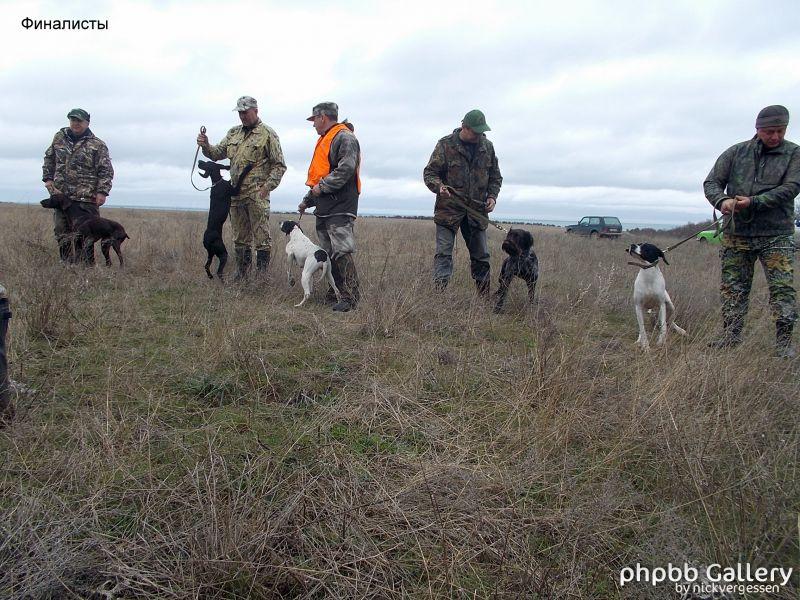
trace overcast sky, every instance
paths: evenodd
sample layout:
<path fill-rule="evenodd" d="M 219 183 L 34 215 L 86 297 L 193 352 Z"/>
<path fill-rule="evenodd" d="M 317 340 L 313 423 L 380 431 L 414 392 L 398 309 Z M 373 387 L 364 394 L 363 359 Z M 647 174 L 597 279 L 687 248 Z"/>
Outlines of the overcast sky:
<path fill-rule="evenodd" d="M 272 197 L 272 210 L 293 210 L 305 192 L 304 180 L 317 134 L 305 119 L 316 102 L 332 99 L 355 125 L 363 154 L 361 213 L 432 214 L 433 196 L 422 183 L 422 171 L 437 140 L 457 127 L 466 111 L 477 107 L 485 112 L 504 178 L 496 212 L 499 217 L 570 221 L 589 214 L 615 214 L 626 223 L 678 224 L 710 217 L 701 184 L 717 156 L 728 146 L 753 136 L 755 115 L 765 104 L 785 104 L 794 116 L 800 109 L 800 40 L 797 31 L 800 2 L 775 0 L 769 3 L 723 1 L 583 2 L 400 1 L 396 2 L 216 2 L 4 2 L 0 30 L 0 119 L 6 138 L 0 149 L 0 201 L 33 202 L 42 198 L 41 157 L 71 107 L 83 107 L 92 114 L 91 130 L 108 144 L 116 172 L 109 205 L 207 208 L 208 195 L 192 189 L 189 178 L 198 127 L 205 125 L 214 144 L 238 121 L 234 101 L 245 94 L 258 98 L 261 118 L 278 132 L 289 169 Z M 108 19 L 109 30 L 65 31 L 23 29 L 24 19 Z"/>

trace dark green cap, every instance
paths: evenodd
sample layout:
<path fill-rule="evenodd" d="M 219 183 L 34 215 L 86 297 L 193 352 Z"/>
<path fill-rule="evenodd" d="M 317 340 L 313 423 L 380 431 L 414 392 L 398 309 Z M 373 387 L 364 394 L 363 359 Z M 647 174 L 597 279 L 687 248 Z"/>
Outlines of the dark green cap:
<path fill-rule="evenodd" d="M 786 126 L 789 122 L 789 113 L 785 106 L 779 105 L 772 105 L 764 108 L 758 113 L 755 126 L 758 129 L 762 128 Z"/>
<path fill-rule="evenodd" d="M 475 109 L 468 112 L 464 117 L 462 121 L 463 125 L 471 129 L 477 133 L 485 133 L 486 131 L 490 131 L 490 127 L 486 123 L 485 115 L 479 110 Z"/>
<path fill-rule="evenodd" d="M 74 117 L 83 121 L 89 121 L 89 115 L 86 111 L 81 108 L 74 108 L 66 114 L 68 119 Z"/>

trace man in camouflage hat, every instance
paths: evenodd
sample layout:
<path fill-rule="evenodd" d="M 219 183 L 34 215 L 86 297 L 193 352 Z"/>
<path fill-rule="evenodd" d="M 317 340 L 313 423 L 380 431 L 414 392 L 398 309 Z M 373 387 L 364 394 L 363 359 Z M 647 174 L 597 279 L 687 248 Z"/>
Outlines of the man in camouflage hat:
<path fill-rule="evenodd" d="M 320 245 L 331 257 L 333 276 L 342 298 L 332 309 L 338 312 L 346 312 L 356 307 L 360 299 L 360 284 L 353 255 L 355 251 L 354 224 L 357 214 L 361 186 L 359 173 L 360 169 L 360 146 L 350 123 L 338 123 L 338 105 L 332 102 L 322 102 L 313 107 L 312 115 L 306 119 L 311 122 L 319 136 L 308 172 L 307 184 L 311 189 L 297 207 L 301 214 L 309 207 L 315 206 L 316 230 Z M 327 298 L 330 302 L 336 297 L 330 289 Z"/>
<path fill-rule="evenodd" d="M 275 131 L 259 119 L 257 102 L 252 96 L 241 96 L 234 110 L 238 112 L 241 124 L 230 129 L 219 144 L 211 146 L 205 133 L 198 134 L 197 141 L 205 156 L 213 160 L 230 159 L 230 177 L 233 185 L 241 184 L 239 195 L 231 199 L 230 215 L 234 239 L 237 266 L 236 281 L 247 278 L 252 261 L 252 246 L 256 251 L 256 268 L 259 273 L 265 274 L 271 258 L 271 237 L 269 231 L 270 194 L 278 186 L 287 168 L 278 136 Z M 253 165 L 243 182 L 239 182 L 240 174 L 247 165 Z"/>
<path fill-rule="evenodd" d="M 436 251 L 434 259 L 434 284 L 442 290 L 448 283 L 453 271 L 452 255 L 456 231 L 460 230 L 470 254 L 471 274 L 479 294 L 488 298 L 490 285 L 490 264 L 486 230 L 489 220 L 487 214 L 494 210 L 502 182 L 502 178 L 493 145 L 484 134 L 490 129 L 481 110 L 471 110 L 465 116 L 460 127 L 438 141 L 423 173 L 425 185 L 436 194 L 434 221 L 436 225 Z"/>
<path fill-rule="evenodd" d="M 89 128 L 90 114 L 79 107 L 68 112 L 69 126 L 61 129 L 56 133 L 51 144 L 45 152 L 42 179 L 50 195 L 62 193 L 70 197 L 78 208 L 86 214 L 87 218 L 99 215 L 98 207 L 104 204 L 111 189 L 114 172 L 106 143 L 95 136 Z M 68 261 L 72 259 L 72 248 L 73 236 L 69 229 L 65 214 L 57 208 L 54 212 L 54 233 L 59 246 L 61 261 Z M 89 263 L 94 261 L 93 248 L 88 248 L 84 257 Z M 82 240 L 76 237 L 75 241 L 76 253 L 82 248 Z"/>
<path fill-rule="evenodd" d="M 769 289 L 769 303 L 776 326 L 776 355 L 790 359 L 796 354 L 790 342 L 796 315 L 796 300 L 793 282 L 794 242 L 794 200 L 800 191 L 800 147 L 784 138 L 789 119 L 789 110 L 778 104 L 761 109 L 755 123 L 756 133 L 753 138 L 730 147 L 719 157 L 704 183 L 705 198 L 716 208 L 732 216 L 731 224 L 725 234 L 720 252 L 723 332 L 710 346 L 720 348 L 738 345 L 741 341 L 756 259 L 762 263 Z"/>

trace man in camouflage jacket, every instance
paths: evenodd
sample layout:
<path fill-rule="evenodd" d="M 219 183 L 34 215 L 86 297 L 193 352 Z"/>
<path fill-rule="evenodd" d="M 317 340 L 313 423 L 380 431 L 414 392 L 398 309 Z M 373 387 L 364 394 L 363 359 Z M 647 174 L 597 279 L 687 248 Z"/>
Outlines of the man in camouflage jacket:
<path fill-rule="evenodd" d="M 104 204 L 111 189 L 114 172 L 106 144 L 94 135 L 89 128 L 90 116 L 88 112 L 77 107 L 68 113 L 69 127 L 62 128 L 55 135 L 44 156 L 42 181 L 50 194 L 62 193 L 70 197 L 81 210 L 89 217 L 98 216 L 98 207 Z M 72 234 L 68 229 L 66 217 L 61 210 L 55 209 L 54 214 L 54 233 L 58 243 L 62 262 L 72 259 Z M 93 249 L 88 249 L 85 259 L 93 263 Z M 82 240 L 74 239 L 77 252 L 82 248 Z"/>
<path fill-rule="evenodd" d="M 484 133 L 490 129 L 481 110 L 472 110 L 465 115 L 461 127 L 439 140 L 423 173 L 425 185 L 436 194 L 434 221 L 436 225 L 436 251 L 434 259 L 434 283 L 442 290 L 447 284 L 453 272 L 452 255 L 456 232 L 459 228 L 470 254 L 471 274 L 480 295 L 488 297 L 490 281 L 490 265 L 486 229 L 488 225 L 488 213 L 494 209 L 501 186 L 502 178 L 493 146 Z M 474 216 L 475 211 L 484 218 Z M 474 210 L 468 213 L 466 206 Z"/>
<path fill-rule="evenodd" d="M 230 159 L 230 176 L 233 186 L 237 183 L 245 165 L 254 165 L 241 184 L 239 195 L 231 199 L 230 217 L 233 231 L 237 266 L 236 280 L 246 278 L 252 262 L 252 245 L 256 250 L 256 269 L 263 274 L 267 271 L 271 255 L 271 237 L 269 231 L 270 192 L 278 186 L 286 169 L 283 153 L 278 136 L 274 130 L 262 122 L 258 116 L 258 102 L 248 95 L 238 98 L 236 109 L 242 124 L 231 128 L 219 144 L 210 146 L 207 136 L 201 132 L 197 139 L 204 155 L 213 160 Z"/>
<path fill-rule="evenodd" d="M 768 283 L 770 308 L 776 323 L 776 354 L 782 357 L 794 357 L 791 339 L 796 313 L 796 300 L 793 281 L 794 243 L 794 200 L 800 191 L 800 147 L 784 138 L 789 119 L 788 110 L 779 104 L 761 109 L 756 120 L 756 133 L 753 138 L 730 147 L 719 157 L 704 183 L 705 198 L 716 208 L 732 216 L 731 224 L 725 234 L 720 252 L 723 331 L 722 336 L 709 345 L 719 348 L 737 345 L 741 340 L 756 259 L 761 262 Z"/>

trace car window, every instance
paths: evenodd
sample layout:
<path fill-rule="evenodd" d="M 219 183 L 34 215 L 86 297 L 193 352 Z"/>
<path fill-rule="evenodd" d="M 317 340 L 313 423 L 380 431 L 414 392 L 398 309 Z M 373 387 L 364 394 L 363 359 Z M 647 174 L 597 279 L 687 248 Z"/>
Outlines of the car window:
<path fill-rule="evenodd" d="M 579 225 L 588 225 L 589 223 L 589 219 L 588 217 L 584 217 L 579 223 Z"/>
<path fill-rule="evenodd" d="M 618 218 L 614 217 L 604 217 L 604 220 L 607 225 L 621 225 L 621 224 Z"/>
<path fill-rule="evenodd" d="M 599 225 L 600 223 L 600 218 L 598 217 L 593 217 L 589 219 L 589 225 Z"/>

